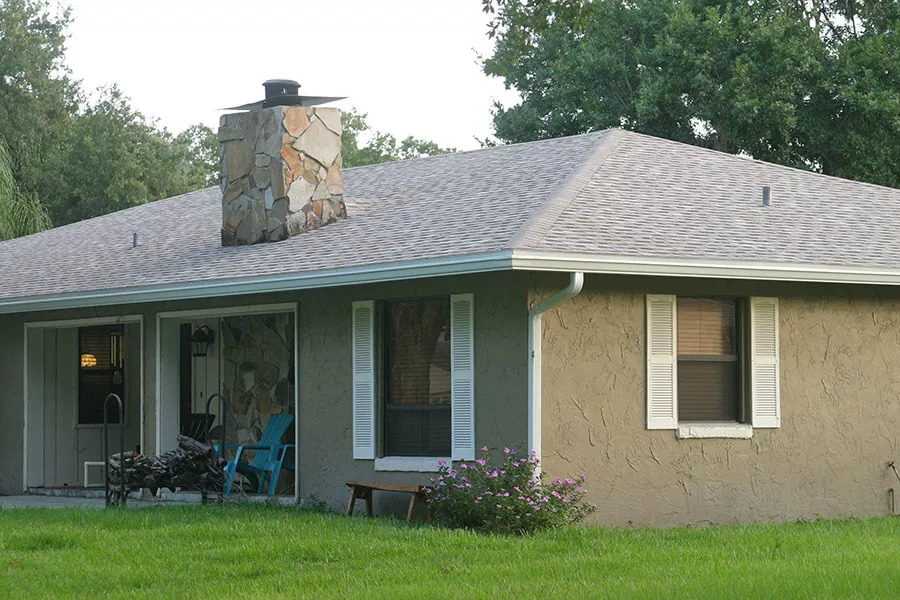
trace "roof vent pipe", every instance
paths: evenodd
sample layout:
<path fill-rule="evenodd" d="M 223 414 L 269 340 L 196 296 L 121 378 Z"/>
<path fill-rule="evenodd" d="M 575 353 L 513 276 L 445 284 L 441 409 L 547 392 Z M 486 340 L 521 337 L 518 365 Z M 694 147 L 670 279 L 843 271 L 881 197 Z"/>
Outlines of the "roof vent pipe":
<path fill-rule="evenodd" d="M 771 190 L 770 186 L 763 186 L 762 195 L 763 206 L 767 207 L 771 205 Z"/>

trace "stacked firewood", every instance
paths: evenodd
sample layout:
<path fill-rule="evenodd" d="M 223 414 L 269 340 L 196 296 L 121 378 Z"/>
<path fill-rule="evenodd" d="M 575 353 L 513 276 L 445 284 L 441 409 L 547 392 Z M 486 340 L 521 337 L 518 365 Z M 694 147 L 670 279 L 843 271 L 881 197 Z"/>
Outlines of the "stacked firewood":
<path fill-rule="evenodd" d="M 155 456 L 149 457 L 133 452 L 125 452 L 124 457 L 117 453 L 112 455 L 109 460 L 110 468 L 110 488 L 121 487 L 123 471 L 126 489 L 133 491 L 142 488 L 150 488 L 154 493 L 159 488 L 199 490 L 218 492 L 224 488 L 226 461 L 210 446 L 191 438 L 179 435 L 177 449 Z"/>

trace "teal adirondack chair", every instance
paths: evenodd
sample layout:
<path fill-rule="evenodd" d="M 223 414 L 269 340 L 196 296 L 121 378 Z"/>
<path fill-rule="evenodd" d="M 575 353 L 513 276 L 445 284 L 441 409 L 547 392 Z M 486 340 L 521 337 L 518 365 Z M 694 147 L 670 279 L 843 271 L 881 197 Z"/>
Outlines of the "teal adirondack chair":
<path fill-rule="evenodd" d="M 230 493 L 236 472 L 255 474 L 259 481 L 257 492 L 262 494 L 267 478 L 269 482 L 268 496 L 274 495 L 281 468 L 288 450 L 295 448 L 295 444 L 281 444 L 281 438 L 290 426 L 294 417 L 290 414 L 271 415 L 261 438 L 255 445 L 224 445 L 228 449 L 232 449 L 236 451 L 233 459 L 229 460 L 225 468 L 226 480 L 223 492 L 226 496 Z M 252 450 L 256 452 L 253 461 L 249 464 L 241 464 L 240 460 L 245 450 Z M 224 452 L 219 445 L 216 450 L 224 456 Z"/>

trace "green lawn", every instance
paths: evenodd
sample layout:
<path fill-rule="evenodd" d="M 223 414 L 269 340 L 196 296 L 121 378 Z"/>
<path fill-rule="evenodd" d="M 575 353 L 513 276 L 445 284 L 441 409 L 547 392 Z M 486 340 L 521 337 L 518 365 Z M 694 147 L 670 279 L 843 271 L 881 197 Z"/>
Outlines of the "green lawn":
<path fill-rule="evenodd" d="M 734 526 L 660 530 L 623 530 L 580 528 L 545 533 L 530 537 L 494 537 L 408 525 L 387 519 L 349 518 L 267 506 L 200 506 L 94 510 L 0 510 L 0 598 L 322 598 L 575 598 L 579 597 L 818 598 L 900 598 L 900 518 L 808 522 L 784 525 Z"/>

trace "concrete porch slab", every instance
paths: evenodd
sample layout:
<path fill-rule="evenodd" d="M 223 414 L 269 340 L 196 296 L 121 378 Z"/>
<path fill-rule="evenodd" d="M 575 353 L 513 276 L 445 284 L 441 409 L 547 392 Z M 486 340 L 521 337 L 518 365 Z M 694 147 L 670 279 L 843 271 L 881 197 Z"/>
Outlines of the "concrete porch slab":
<path fill-rule="evenodd" d="M 68 508 L 72 507 L 93 508 L 104 508 L 104 498 L 91 498 L 59 496 L 19 495 L 17 496 L 0 496 L 0 509 L 29 508 Z"/>

